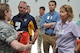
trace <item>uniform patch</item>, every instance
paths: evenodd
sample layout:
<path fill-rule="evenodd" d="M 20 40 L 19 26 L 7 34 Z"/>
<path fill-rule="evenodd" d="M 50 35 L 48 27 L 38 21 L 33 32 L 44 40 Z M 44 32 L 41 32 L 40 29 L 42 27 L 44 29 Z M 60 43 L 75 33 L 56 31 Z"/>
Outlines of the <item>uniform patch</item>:
<path fill-rule="evenodd" d="M 25 23 L 27 20 L 28 19 L 24 19 Z"/>

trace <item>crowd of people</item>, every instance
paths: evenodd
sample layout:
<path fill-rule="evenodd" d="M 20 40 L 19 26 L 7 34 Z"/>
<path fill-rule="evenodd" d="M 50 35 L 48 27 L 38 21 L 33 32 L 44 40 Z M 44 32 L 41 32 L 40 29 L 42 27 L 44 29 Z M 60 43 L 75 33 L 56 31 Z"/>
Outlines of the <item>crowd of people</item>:
<path fill-rule="evenodd" d="M 57 7 L 57 2 L 54 0 L 50 0 L 48 4 L 49 8 L 49 12 L 45 13 L 45 9 L 46 10 L 44 6 L 40 6 L 39 9 L 39 15 L 38 15 L 34 17 L 31 15 L 30 14 L 31 10 L 29 5 L 27 5 L 26 1 L 20 1 L 18 6 L 18 10 L 19 12 L 17 15 L 13 16 L 12 20 L 11 18 L 12 14 L 12 11 L 9 4 L 4 3 L 0 3 L 0 53 L 31 53 L 31 49 L 33 44 L 35 44 L 36 39 L 37 41 L 37 45 L 38 53 L 42 53 L 41 47 L 42 41 L 43 43 L 43 52 L 45 53 L 49 53 L 49 49 L 51 45 L 52 47 L 53 53 L 80 53 L 80 44 L 76 44 L 76 40 L 80 38 L 80 21 L 76 22 L 77 21 L 73 21 L 74 15 L 73 10 L 71 6 L 67 4 L 63 4 L 60 8 L 59 10 L 60 12 L 55 11 L 56 5 Z M 34 31 L 34 35 L 33 33 Z M 80 18 L 80 15 L 79 16 Z M 9 21 L 11 22 L 8 22 Z"/>

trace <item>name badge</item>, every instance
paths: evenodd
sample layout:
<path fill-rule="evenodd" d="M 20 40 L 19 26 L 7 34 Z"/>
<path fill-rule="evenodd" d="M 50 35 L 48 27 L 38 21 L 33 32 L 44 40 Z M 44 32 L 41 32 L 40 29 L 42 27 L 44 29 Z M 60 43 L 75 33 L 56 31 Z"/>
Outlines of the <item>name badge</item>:
<path fill-rule="evenodd" d="M 64 32 L 64 30 L 60 30 L 59 33 L 59 34 L 63 34 Z"/>
<path fill-rule="evenodd" d="M 50 20 L 52 19 L 52 16 L 48 16 L 47 19 Z"/>
<path fill-rule="evenodd" d="M 46 18 L 49 19 L 49 16 Z"/>

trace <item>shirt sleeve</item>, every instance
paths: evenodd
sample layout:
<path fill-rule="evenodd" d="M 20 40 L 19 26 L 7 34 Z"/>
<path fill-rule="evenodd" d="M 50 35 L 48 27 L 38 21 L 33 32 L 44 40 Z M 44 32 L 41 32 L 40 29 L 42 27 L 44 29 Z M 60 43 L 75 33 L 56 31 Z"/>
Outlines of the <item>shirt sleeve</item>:
<path fill-rule="evenodd" d="M 11 42 L 17 38 L 17 32 L 10 29 L 8 29 L 4 28 L 6 29 L 1 29 L 0 32 L 0 38 L 2 41 L 7 43 L 8 44 L 12 43 Z"/>
<path fill-rule="evenodd" d="M 80 37 L 80 26 L 77 25 L 77 23 L 74 23 L 72 28 L 72 32 L 75 37 Z"/>
<path fill-rule="evenodd" d="M 38 29 L 36 21 L 34 17 L 32 17 L 32 19 L 34 26 L 35 30 Z"/>
<path fill-rule="evenodd" d="M 45 27 L 44 26 L 45 20 L 45 15 L 43 15 L 41 20 L 40 23 L 41 28 Z"/>
<path fill-rule="evenodd" d="M 53 33 L 56 34 L 58 23 L 56 23 L 54 29 Z"/>
<path fill-rule="evenodd" d="M 54 34 L 56 34 L 56 26 L 54 29 Z"/>
<path fill-rule="evenodd" d="M 56 22 L 60 21 L 60 16 L 59 13 L 56 17 Z"/>

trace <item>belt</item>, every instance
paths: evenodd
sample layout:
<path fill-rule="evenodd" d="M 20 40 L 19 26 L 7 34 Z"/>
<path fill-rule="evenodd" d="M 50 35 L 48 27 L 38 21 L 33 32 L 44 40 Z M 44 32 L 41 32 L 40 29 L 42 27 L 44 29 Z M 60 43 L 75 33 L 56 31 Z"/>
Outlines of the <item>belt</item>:
<path fill-rule="evenodd" d="M 54 34 L 52 34 L 44 33 L 47 35 L 54 36 Z"/>

